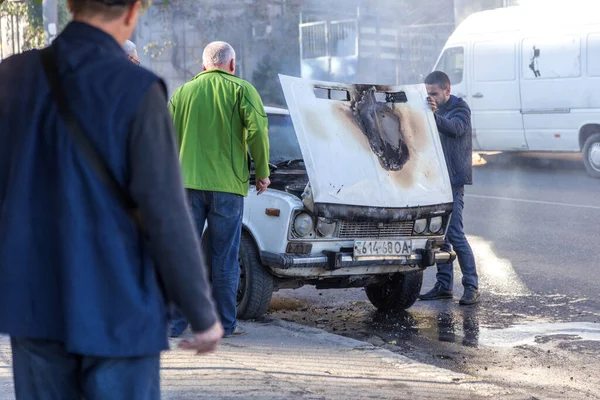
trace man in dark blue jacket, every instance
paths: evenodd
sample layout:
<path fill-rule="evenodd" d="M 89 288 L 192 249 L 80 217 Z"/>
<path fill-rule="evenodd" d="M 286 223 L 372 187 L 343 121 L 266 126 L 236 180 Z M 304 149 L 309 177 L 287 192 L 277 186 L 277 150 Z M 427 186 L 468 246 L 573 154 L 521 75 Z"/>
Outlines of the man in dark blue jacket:
<path fill-rule="evenodd" d="M 177 150 L 164 83 L 155 75 L 129 61 L 121 47 L 134 29 L 142 3 L 137 0 L 68 0 L 74 19 L 52 44 L 62 85 L 76 118 L 120 184 L 130 193 L 145 223 L 147 239 L 143 238 L 134 222 L 76 146 L 58 112 L 41 64 L 40 51 L 31 51 L 3 60 L 0 68 L 0 331 L 11 336 L 16 399 L 72 399 L 151 400 L 160 398 L 159 365 L 161 351 L 168 349 L 166 296 L 190 320 L 194 335 L 180 346 L 201 353 L 214 351 L 223 334 L 210 291 L 182 182 Z"/>
<path fill-rule="evenodd" d="M 434 113 L 450 177 L 453 193 L 454 204 L 453 211 L 444 246 L 444 251 L 453 248 L 456 253 L 463 276 L 462 281 L 464 288 L 464 294 L 460 300 L 460 305 L 469 305 L 477 303 L 480 297 L 478 289 L 478 278 L 474 256 L 463 229 L 464 185 L 472 185 L 472 141 L 471 114 L 469 106 L 461 99 L 451 95 L 451 85 L 448 77 L 444 72 L 436 71 L 427 76 L 425 83 L 428 94 L 428 101 Z M 453 298 L 453 264 L 438 264 L 437 282 L 432 290 L 418 297 L 422 300 L 432 300 Z"/>

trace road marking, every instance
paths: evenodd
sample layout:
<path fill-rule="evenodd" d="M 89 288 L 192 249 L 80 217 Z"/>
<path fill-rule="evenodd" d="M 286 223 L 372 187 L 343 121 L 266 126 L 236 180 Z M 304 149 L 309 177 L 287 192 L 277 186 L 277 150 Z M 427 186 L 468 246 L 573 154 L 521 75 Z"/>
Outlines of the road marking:
<path fill-rule="evenodd" d="M 573 208 L 579 208 L 600 210 L 600 206 L 584 205 L 565 203 L 555 202 L 536 200 L 523 199 L 503 197 L 468 194 L 464 196 L 466 197 L 477 198 L 484 199 L 499 200 L 520 202 L 527 203 L 548 205 L 559 206 L 563 206 Z"/>

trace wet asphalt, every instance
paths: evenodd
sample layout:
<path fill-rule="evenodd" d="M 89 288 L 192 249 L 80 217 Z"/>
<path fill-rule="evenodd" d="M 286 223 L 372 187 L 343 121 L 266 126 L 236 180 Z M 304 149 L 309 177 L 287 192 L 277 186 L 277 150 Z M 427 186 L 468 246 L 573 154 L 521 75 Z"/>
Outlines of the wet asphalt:
<path fill-rule="evenodd" d="M 370 306 L 363 289 L 319 290 L 309 287 L 293 290 L 283 290 L 275 294 L 268 317 L 275 317 L 321 328 L 331 332 L 363 340 L 424 362 L 466 373 L 527 393 L 532 399 L 577 398 L 600 398 L 600 260 L 600 181 L 588 177 L 577 155 L 496 155 L 487 157 L 487 164 L 474 167 L 474 185 L 466 189 L 465 208 L 465 230 L 475 253 L 483 296 L 480 305 L 465 307 L 457 305 L 462 292 L 459 268 L 455 266 L 455 300 L 418 302 L 406 312 L 380 313 Z M 435 269 L 430 267 L 425 273 L 423 292 L 435 284 Z"/>

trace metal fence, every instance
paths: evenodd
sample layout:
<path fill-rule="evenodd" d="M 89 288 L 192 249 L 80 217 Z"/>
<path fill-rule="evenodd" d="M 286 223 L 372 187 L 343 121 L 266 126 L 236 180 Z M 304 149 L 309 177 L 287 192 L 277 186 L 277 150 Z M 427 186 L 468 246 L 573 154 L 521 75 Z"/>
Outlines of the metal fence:
<path fill-rule="evenodd" d="M 347 57 L 356 56 L 358 52 L 358 21 L 355 19 L 348 19 L 350 20 L 333 21 L 329 22 L 330 52 L 339 57 Z"/>
<path fill-rule="evenodd" d="M 355 18 L 336 21 L 321 20 L 299 24 L 302 71 L 303 77 L 311 79 L 324 79 L 345 82 L 357 82 L 387 84 L 414 83 L 432 68 L 442 47 L 454 28 L 454 24 L 440 24 L 397 26 L 381 23 L 377 20 Z"/>
<path fill-rule="evenodd" d="M 0 60 L 4 59 L 14 54 L 20 53 L 23 49 L 24 43 L 24 35 L 25 21 L 24 16 L 16 14 L 16 15 L 6 13 L 0 10 Z"/>
<path fill-rule="evenodd" d="M 301 59 L 305 58 L 309 59 L 329 56 L 329 42 L 328 23 L 324 21 L 319 22 L 309 23 L 300 25 Z"/>

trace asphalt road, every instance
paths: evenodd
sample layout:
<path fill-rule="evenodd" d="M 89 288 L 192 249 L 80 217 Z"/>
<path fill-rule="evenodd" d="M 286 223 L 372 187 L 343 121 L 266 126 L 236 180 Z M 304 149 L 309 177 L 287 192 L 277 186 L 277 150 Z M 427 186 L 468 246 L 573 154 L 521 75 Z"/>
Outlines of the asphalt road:
<path fill-rule="evenodd" d="M 598 253 L 600 241 L 600 181 L 588 178 L 578 159 L 549 159 L 521 156 L 490 163 L 475 169 L 475 185 L 467 190 L 465 225 L 468 233 L 472 237 L 481 259 L 479 266 L 483 276 L 482 286 L 488 290 L 504 292 L 511 286 L 526 293 L 530 292 L 542 295 L 565 295 L 572 299 L 577 299 L 592 310 L 600 311 L 600 299 L 598 295 L 600 287 L 600 263 Z"/>
<path fill-rule="evenodd" d="M 332 332 L 368 341 L 419 360 L 470 374 L 529 393 L 534 398 L 600 398 L 600 298 L 600 264 L 597 253 L 600 248 L 600 181 L 587 176 L 578 156 L 511 156 L 499 155 L 488 157 L 488 163 L 474 168 L 474 185 L 466 189 L 465 229 L 475 253 L 483 295 L 481 304 L 473 307 L 461 307 L 456 303 L 462 292 L 460 273 L 456 264 L 455 301 L 418 302 L 406 312 L 386 314 L 377 312 L 369 303 L 363 289 L 319 290 L 308 287 L 295 290 L 283 290 L 275 294 L 271 307 L 271 316 L 322 328 Z M 424 292 L 435 283 L 435 268 L 425 271 Z"/>

